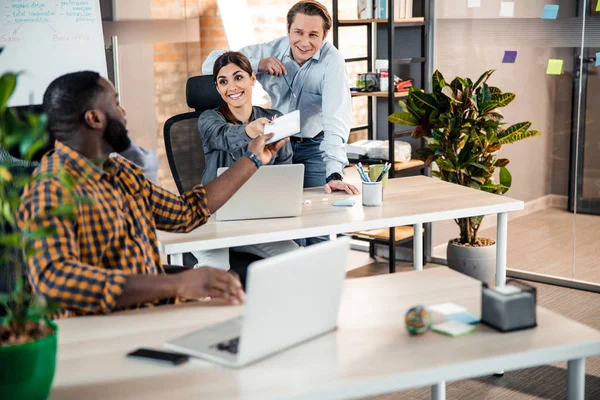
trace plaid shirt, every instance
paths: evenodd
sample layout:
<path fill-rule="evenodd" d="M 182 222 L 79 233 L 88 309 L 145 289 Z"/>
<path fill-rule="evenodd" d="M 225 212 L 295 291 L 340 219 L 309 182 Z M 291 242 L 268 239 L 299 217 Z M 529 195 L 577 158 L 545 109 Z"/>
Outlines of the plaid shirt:
<path fill-rule="evenodd" d="M 113 310 L 130 274 L 153 275 L 164 273 L 158 251 L 156 229 L 177 232 L 188 232 L 205 223 L 210 215 L 205 188 L 200 185 L 180 197 L 154 185 L 145 178 L 141 169 L 121 158 L 109 157 L 101 168 L 64 144 L 57 142 L 54 150 L 45 155 L 34 175 L 48 176 L 29 185 L 25 190 L 17 217 L 20 230 L 29 224 L 30 228 L 43 227 L 55 228 L 56 234 L 32 241 L 37 253 L 28 259 L 27 272 L 29 283 L 35 292 L 58 302 L 61 309 L 57 318 L 90 314 L 107 313 Z M 77 205 L 75 221 L 54 216 L 51 210 L 67 202 L 73 196 L 87 197 L 94 200 L 94 205 Z M 78 184 L 71 193 L 57 176 L 62 167 Z M 145 306 L 169 302 L 164 300 L 140 305 Z"/>

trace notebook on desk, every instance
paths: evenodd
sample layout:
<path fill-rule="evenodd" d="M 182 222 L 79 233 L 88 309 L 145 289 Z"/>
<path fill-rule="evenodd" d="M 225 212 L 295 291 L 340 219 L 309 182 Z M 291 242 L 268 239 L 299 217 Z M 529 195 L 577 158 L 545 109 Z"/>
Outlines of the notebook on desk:
<path fill-rule="evenodd" d="M 285 165 L 270 165 L 261 167 L 216 213 L 216 221 L 222 221 L 255 219 L 300 216 L 302 209 L 302 201 L 304 174 L 304 164 L 287 164 Z M 228 168 L 219 168 L 216 175 L 220 176 Z"/>
<path fill-rule="evenodd" d="M 243 316 L 214 325 L 166 342 L 164 347 L 231 367 L 240 367 L 278 352 L 289 347 L 335 329 L 345 275 L 345 266 L 349 248 L 350 238 L 342 238 L 308 247 L 256 262 L 249 266 L 246 290 L 246 302 Z"/>

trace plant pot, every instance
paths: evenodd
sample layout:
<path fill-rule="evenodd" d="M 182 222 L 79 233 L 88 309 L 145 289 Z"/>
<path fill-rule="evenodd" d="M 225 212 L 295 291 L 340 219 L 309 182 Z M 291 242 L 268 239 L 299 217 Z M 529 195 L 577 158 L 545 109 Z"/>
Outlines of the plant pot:
<path fill-rule="evenodd" d="M 52 322 L 48 323 L 55 329 L 52 334 L 34 341 L 17 345 L 0 347 L 0 399 L 23 400 L 39 400 L 46 399 L 49 395 L 55 371 L 57 347 L 57 326 Z"/>
<path fill-rule="evenodd" d="M 460 245 L 452 242 L 455 240 L 450 240 L 447 249 L 447 260 L 448 266 L 452 269 L 486 283 L 490 283 L 495 276 L 496 266 L 496 244 L 480 247 L 473 247 Z"/>

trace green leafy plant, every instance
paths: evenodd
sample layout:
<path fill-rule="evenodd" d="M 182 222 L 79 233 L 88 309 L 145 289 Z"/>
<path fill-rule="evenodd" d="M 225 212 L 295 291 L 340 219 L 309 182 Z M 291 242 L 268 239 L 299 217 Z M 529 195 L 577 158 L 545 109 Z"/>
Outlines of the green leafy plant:
<path fill-rule="evenodd" d="M 17 149 L 21 160 L 26 162 L 31 160 L 35 154 L 47 145 L 46 118 L 44 114 L 26 113 L 19 115 L 15 109 L 8 108 L 8 102 L 16 87 L 18 78 L 18 73 L 5 73 L 0 78 L 0 151 L 3 151 L 3 161 L 0 165 L 0 272 L 8 287 L 8 293 L 0 293 L 0 303 L 6 312 L 1 321 L 0 334 L 0 344 L 16 344 L 47 335 L 50 331 L 44 320 L 44 316 L 57 310 L 56 306 L 33 294 L 27 289 L 24 280 L 24 259 L 34 251 L 27 245 L 31 239 L 52 233 L 43 228 L 30 231 L 19 232 L 15 218 L 23 189 L 32 178 L 23 166 L 15 166 L 6 149 Z"/>
<path fill-rule="evenodd" d="M 45 227 L 37 227 L 33 229 L 28 225 L 18 229 L 16 217 L 24 188 L 32 181 L 47 178 L 44 174 L 31 175 L 31 169 L 23 166 L 31 161 L 38 152 L 46 148 L 48 140 L 46 115 L 29 112 L 19 113 L 13 108 L 8 108 L 8 102 L 16 87 L 19 73 L 7 72 L 0 77 L 0 172 L 0 277 L 8 286 L 8 291 L 0 294 L 0 306 L 6 311 L 0 321 L 0 346 L 22 343 L 48 335 L 53 331 L 45 321 L 46 317 L 58 311 L 58 305 L 32 293 L 25 284 L 24 261 L 37 252 L 32 246 L 32 241 L 56 233 L 54 229 Z M 71 195 L 58 207 L 50 211 L 52 214 L 62 218 L 73 218 L 78 204 L 91 204 L 92 200 L 79 196 Z M 54 176 L 61 180 L 68 193 L 72 193 L 76 186 L 76 180 L 62 169 Z M 18 164 L 9 154 L 7 149 L 15 149 L 19 156 Z"/>
<path fill-rule="evenodd" d="M 509 163 L 509 159 L 496 157 L 503 144 L 509 144 L 531 137 L 541 135 L 540 131 L 530 130 L 531 122 L 521 122 L 505 128 L 500 108 L 508 105 L 516 98 L 514 93 L 504 93 L 497 87 L 490 86 L 486 83 L 495 70 L 488 70 L 475 82 L 468 78 L 455 77 L 448 85 L 440 71 L 436 71 L 432 78 L 432 93 L 425 93 L 417 87 L 411 87 L 407 99 L 399 102 L 400 111 L 389 116 L 388 120 L 393 123 L 416 127 L 412 134 L 412 138 L 425 138 L 428 144 L 416 152 L 430 166 L 434 162 L 440 170 L 432 171 L 432 175 L 453 183 L 496 194 L 505 194 L 512 184 L 512 176 L 506 167 Z M 455 220 L 460 229 L 459 244 L 476 246 L 482 244 L 477 235 L 483 216 Z M 495 168 L 499 168 L 499 182 L 494 181 Z"/>

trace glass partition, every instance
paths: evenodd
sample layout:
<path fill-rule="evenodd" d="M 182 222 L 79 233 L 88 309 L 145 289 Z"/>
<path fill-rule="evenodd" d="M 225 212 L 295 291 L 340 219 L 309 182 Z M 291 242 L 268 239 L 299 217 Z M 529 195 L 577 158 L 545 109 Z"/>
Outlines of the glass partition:
<path fill-rule="evenodd" d="M 459 0 L 435 1 L 435 56 L 434 69 L 439 69 L 449 81 L 456 76 L 477 79 L 485 70 L 496 69 L 489 83 L 505 92 L 516 93 L 516 99 L 502 110 L 507 125 L 523 121 L 532 121 L 531 129 L 542 131 L 542 135 L 503 146 L 499 156 L 510 159 L 508 168 L 512 174 L 512 187 L 505 195 L 525 202 L 525 210 L 509 214 L 508 268 L 553 279 L 580 280 L 600 284 L 600 234 L 597 227 L 600 222 L 600 168 L 597 153 L 600 149 L 600 135 L 595 117 L 600 109 L 597 93 L 600 87 L 596 57 L 600 45 L 597 30 L 599 20 L 596 1 L 563 1 L 550 3 L 544 0 L 521 2 L 493 0 L 482 2 Z M 433 256 L 444 259 L 447 241 L 459 234 L 455 223 L 451 221 L 433 224 Z M 480 233 L 484 237 L 495 237 L 496 216 L 485 217 Z"/>

